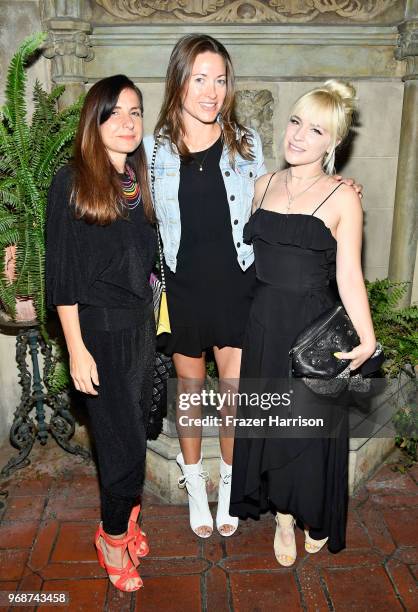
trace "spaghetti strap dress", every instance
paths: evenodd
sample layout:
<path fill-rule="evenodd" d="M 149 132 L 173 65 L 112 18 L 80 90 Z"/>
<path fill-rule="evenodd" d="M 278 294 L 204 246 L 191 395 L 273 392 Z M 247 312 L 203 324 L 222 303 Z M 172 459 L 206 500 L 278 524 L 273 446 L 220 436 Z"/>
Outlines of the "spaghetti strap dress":
<path fill-rule="evenodd" d="M 237 260 L 231 230 L 231 221 L 225 185 L 219 165 L 223 147 L 222 136 L 207 150 L 192 154 L 194 159 L 188 161 L 182 160 L 180 170 L 179 200 L 181 220 L 181 237 L 175 274 L 165 265 L 168 307 L 170 316 L 171 334 L 162 335 L 159 344 L 166 354 L 178 353 L 192 357 L 200 357 L 205 350 L 216 346 L 220 348 L 227 346 L 241 348 L 255 283 L 254 265 L 242 272 Z"/>
<path fill-rule="evenodd" d="M 334 305 L 337 297 L 330 285 L 335 278 L 336 241 L 322 220 L 314 215 L 323 202 L 311 214 L 283 214 L 260 207 L 253 214 L 244 229 L 244 240 L 254 245 L 257 284 L 244 340 L 242 360 L 240 390 L 245 389 L 246 380 L 270 380 L 270 391 L 288 382 L 289 351 L 297 335 L 315 319 Z M 329 418 L 336 420 L 332 424 L 334 435 L 313 437 L 282 434 L 279 437 L 270 431 L 268 436 L 236 435 L 234 450 L 230 512 L 233 516 L 257 518 L 268 509 L 290 514 L 310 527 L 310 537 L 318 540 L 328 536 L 328 547 L 331 552 L 337 552 L 345 547 L 345 533 L 348 497 L 348 425 L 346 416 L 332 409 L 329 401 L 325 408 Z M 308 398 L 314 395 L 307 390 Z"/>

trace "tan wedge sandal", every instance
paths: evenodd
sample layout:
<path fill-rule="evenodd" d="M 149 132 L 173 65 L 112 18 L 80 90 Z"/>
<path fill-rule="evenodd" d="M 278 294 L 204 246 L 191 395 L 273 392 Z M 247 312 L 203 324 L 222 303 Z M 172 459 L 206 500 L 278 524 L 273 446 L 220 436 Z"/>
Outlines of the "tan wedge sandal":
<path fill-rule="evenodd" d="M 280 565 L 285 567 L 289 567 L 294 564 L 297 555 L 295 535 L 294 531 L 295 521 L 294 517 L 290 514 L 284 514 L 277 512 L 275 519 L 277 524 L 274 541 L 274 549 L 276 558 Z M 290 544 L 285 544 L 284 539 L 285 537 L 290 538 Z"/>
<path fill-rule="evenodd" d="M 310 537 L 309 532 L 306 528 L 304 531 L 305 535 L 305 549 L 308 553 L 315 554 L 319 552 L 324 546 L 328 540 L 328 537 L 325 538 L 321 540 L 315 540 Z"/>

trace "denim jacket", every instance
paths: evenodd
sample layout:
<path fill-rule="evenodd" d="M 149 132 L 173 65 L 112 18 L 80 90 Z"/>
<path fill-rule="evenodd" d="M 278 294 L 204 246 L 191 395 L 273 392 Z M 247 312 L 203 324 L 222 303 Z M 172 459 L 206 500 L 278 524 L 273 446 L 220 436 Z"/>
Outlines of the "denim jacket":
<path fill-rule="evenodd" d="M 243 244 L 243 228 L 250 215 L 254 191 L 255 180 L 260 176 L 266 173 L 260 137 L 257 132 L 251 129 L 253 148 L 254 160 L 247 160 L 238 155 L 235 160 L 235 167 L 231 166 L 228 155 L 228 151 L 225 145 L 219 163 L 226 190 L 230 213 L 232 237 L 236 250 L 238 262 L 242 270 L 246 270 L 253 262 L 254 258 L 252 245 Z M 155 165 L 155 209 L 163 244 L 164 256 L 167 266 L 175 273 L 181 234 L 181 227 L 180 210 L 178 196 L 180 177 L 180 159 L 178 154 L 173 152 L 167 140 L 161 140 L 157 153 Z M 148 136 L 143 139 L 149 170 L 151 165 L 154 142 L 154 136 Z"/>

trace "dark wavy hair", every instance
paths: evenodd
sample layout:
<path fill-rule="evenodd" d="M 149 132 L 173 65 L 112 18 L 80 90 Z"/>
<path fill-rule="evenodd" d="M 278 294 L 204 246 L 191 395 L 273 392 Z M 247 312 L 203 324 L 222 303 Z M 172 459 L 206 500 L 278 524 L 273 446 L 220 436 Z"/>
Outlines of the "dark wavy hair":
<path fill-rule="evenodd" d="M 126 215 L 126 209 L 123 205 L 123 197 L 121 183 L 116 170 L 111 162 L 101 137 L 100 127 L 110 116 L 117 103 L 120 93 L 125 89 L 132 89 L 138 96 L 141 112 L 143 112 L 143 100 L 141 92 L 126 75 L 116 75 L 97 81 L 87 93 L 82 109 L 74 146 L 74 155 L 72 163 L 74 171 L 73 196 L 76 217 L 84 219 L 89 224 L 106 225 Z M 127 161 L 135 173 L 141 190 L 144 212 L 150 222 L 155 221 L 149 185 L 145 152 L 142 141 L 138 148 L 127 156 Z"/>
<path fill-rule="evenodd" d="M 210 52 L 220 55 L 225 62 L 226 70 L 226 95 L 220 114 L 222 119 L 223 139 L 228 149 L 232 163 L 237 153 L 246 159 L 254 159 L 251 149 L 251 137 L 249 131 L 238 122 L 235 111 L 235 77 L 231 59 L 225 47 L 218 41 L 210 36 L 202 34 L 190 34 L 181 38 L 176 44 L 171 54 L 166 76 L 165 92 L 163 102 L 154 132 L 155 136 L 162 134 L 167 137 L 171 144 L 176 146 L 180 155 L 185 158 L 191 156 L 184 142 L 185 129 L 182 114 L 183 101 L 196 57 L 201 53 Z M 237 140 L 237 129 L 240 135 Z"/>

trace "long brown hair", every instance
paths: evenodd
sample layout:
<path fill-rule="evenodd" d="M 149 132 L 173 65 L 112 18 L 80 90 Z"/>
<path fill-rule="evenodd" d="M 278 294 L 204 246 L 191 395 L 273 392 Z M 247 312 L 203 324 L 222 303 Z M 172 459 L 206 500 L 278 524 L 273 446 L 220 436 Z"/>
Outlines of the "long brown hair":
<path fill-rule="evenodd" d="M 141 112 L 143 112 L 143 100 L 141 92 L 126 75 L 115 75 L 96 82 L 89 91 L 86 96 L 82 109 L 74 146 L 74 155 L 72 164 L 74 171 L 74 179 L 72 197 L 75 204 L 75 213 L 77 218 L 83 218 L 88 224 L 106 225 L 116 220 L 127 216 L 127 211 L 123 204 L 123 196 L 120 178 L 109 157 L 101 137 L 100 126 L 110 117 L 122 90 L 131 89 L 138 95 Z M 135 151 L 127 156 L 127 161 L 135 173 L 141 190 L 144 213 L 150 222 L 154 221 L 153 209 L 149 185 L 145 151 L 142 142 Z"/>
<path fill-rule="evenodd" d="M 251 137 L 248 129 L 238 123 L 235 111 L 235 89 L 234 85 L 235 77 L 231 59 L 225 47 L 218 41 L 210 36 L 202 34 L 190 34 L 181 38 L 176 44 L 171 54 L 166 76 L 165 92 L 162 106 L 154 132 L 155 136 L 162 134 L 170 141 L 171 145 L 175 145 L 180 155 L 186 158 L 190 156 L 190 152 L 184 142 L 185 128 L 182 116 L 182 108 L 183 100 L 195 59 L 200 54 L 208 51 L 220 55 L 225 62 L 226 70 L 226 96 L 220 112 L 220 116 L 224 142 L 228 150 L 232 162 L 237 153 L 246 159 L 254 159 L 251 149 Z M 237 140 L 237 129 L 241 133 Z"/>

